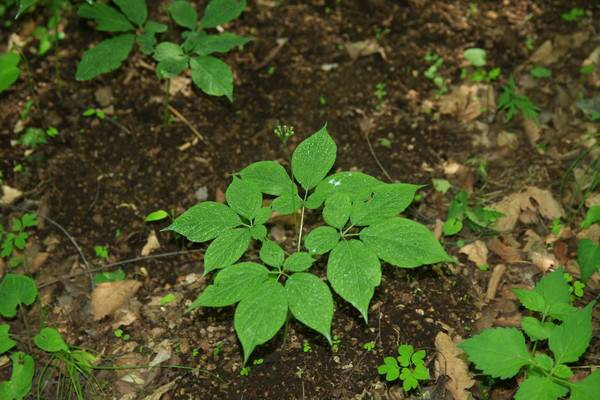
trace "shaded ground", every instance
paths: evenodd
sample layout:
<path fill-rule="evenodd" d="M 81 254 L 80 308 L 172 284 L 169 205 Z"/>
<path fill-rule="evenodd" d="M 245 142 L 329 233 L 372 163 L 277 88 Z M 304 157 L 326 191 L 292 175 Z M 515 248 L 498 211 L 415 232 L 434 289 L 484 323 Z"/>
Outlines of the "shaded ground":
<path fill-rule="evenodd" d="M 577 197 L 559 184 L 574 158 L 559 156 L 578 149 L 582 135 L 594 128 L 573 105 L 581 89 L 590 98 L 599 87 L 576 71 L 599 44 L 597 12 L 589 2 L 579 2 L 592 16 L 567 25 L 559 16 L 578 2 L 542 1 L 483 2 L 473 11 L 467 1 L 356 1 L 254 2 L 228 30 L 257 38 L 243 50 L 225 57 L 236 73 L 235 103 L 195 93 L 174 95 L 171 105 L 207 138 L 194 144 L 194 134 L 177 118 L 165 125 L 161 85 L 139 56 L 132 57 L 121 70 L 86 83 L 74 83 L 75 65 L 85 47 L 102 37 L 75 16 L 67 17 L 65 41 L 58 54 L 36 57 L 27 46 L 31 85 L 24 79 L 0 99 L 0 165 L 4 182 L 26 193 L 20 206 L 35 208 L 63 226 L 95 264 L 104 264 L 93 255 L 94 245 L 107 245 L 111 262 L 138 256 L 152 228 L 156 231 L 163 253 L 191 247 L 157 228 L 142 223 L 147 213 L 161 208 L 178 214 L 196 202 L 195 191 L 205 187 L 210 199 L 221 198 L 232 174 L 254 160 L 277 159 L 285 163 L 284 152 L 271 130 L 280 122 L 296 127 L 297 142 L 326 123 L 339 148 L 336 169 L 358 169 L 386 180 L 365 140 L 369 141 L 383 167 L 395 181 L 430 184 L 431 178 L 444 177 L 470 192 L 477 201 L 490 203 L 531 184 L 551 191 L 571 212 L 569 222 L 582 216 L 573 206 Z M 435 356 L 434 337 L 440 331 L 464 337 L 474 331 L 484 309 L 484 295 L 491 272 L 480 271 L 461 254 L 461 264 L 404 272 L 384 265 L 384 279 L 373 300 L 368 326 L 339 298 L 332 332 L 341 339 L 336 353 L 316 334 L 293 323 L 289 341 L 282 347 L 281 335 L 256 351 L 255 358 L 263 358 L 265 364 L 251 367 L 250 377 L 240 376 L 241 351 L 232 326 L 232 310 L 201 310 L 189 316 L 182 311 L 206 284 L 202 277 L 202 253 L 144 261 L 126 266 L 127 278 L 143 282 L 128 314 L 93 322 L 89 312 L 89 283 L 84 275 L 68 280 L 64 276 L 81 271 L 74 247 L 52 226 L 47 224 L 36 231 L 34 243 L 50 256 L 34 275 L 39 284 L 61 279 L 41 290 L 49 325 L 58 327 L 69 342 L 92 350 L 121 365 L 149 363 L 159 344 L 173 349 L 168 364 L 198 367 L 193 372 L 169 368 L 141 373 L 146 383 L 138 386 L 118 380 L 114 371 L 102 372 L 97 379 L 110 383 L 105 390 L 117 398 L 137 390 L 139 399 L 164 384 L 176 382 L 163 399 L 212 398 L 395 398 L 375 369 L 401 342 L 427 349 L 430 364 Z M 430 64 L 423 59 L 427 53 L 439 53 L 445 60 L 441 73 L 451 85 L 459 85 L 463 49 L 476 46 L 488 50 L 488 65 L 502 67 L 502 84 L 512 73 L 542 111 L 543 137 L 533 141 L 519 121 L 508 123 L 490 111 L 469 119 L 460 110 L 444 113 L 434 85 L 422 75 Z M 24 125 L 59 128 L 60 135 L 28 157 L 13 143 L 20 112 L 28 99 L 37 104 Z M 538 86 L 527 80 L 527 60 L 546 40 L 553 40 L 560 58 L 551 63 L 555 78 Z M 445 219 L 450 197 L 428 188 L 423 190 L 424 200 L 407 211 L 409 216 L 433 227 L 436 221 Z M 501 298 L 505 302 L 509 285 L 529 285 L 539 273 L 530 261 L 509 265 Z M 370 38 L 381 47 L 381 52 L 351 60 L 345 45 Z M 88 107 L 104 107 L 116 123 L 81 117 Z M 516 146 L 502 147 L 496 139 L 503 130 L 516 133 Z M 35 20 L 28 14 L 15 25 L 25 38 Z M 520 312 L 504 302 L 490 321 Z M 168 292 L 176 293 L 177 301 L 161 307 L 156 300 Z M 27 314 L 34 327 L 40 324 L 38 305 Z M 549 225 L 542 217 L 532 225 L 541 236 Z M 380 100 L 374 95 L 376 84 L 385 83 L 386 96 Z M 291 227 L 280 221 L 273 224 L 279 234 L 288 234 Z M 118 327 L 132 336 L 127 343 L 113 335 Z M 567 258 L 572 260 L 576 242 L 565 240 Z M 467 171 L 457 175 L 447 174 L 454 162 Z M 446 239 L 448 251 L 458 256 L 456 240 Z M 486 160 L 487 178 L 477 173 L 479 160 Z M 511 398 L 515 385 L 508 387 L 495 398 Z M 53 70 L 56 60 L 62 83 L 59 87 Z M 269 59 L 280 38 L 288 41 Z M 372 340 L 378 344 L 372 352 L 362 346 Z M 518 242 L 524 237 L 525 227 L 513 235 Z M 493 266 L 503 261 L 496 254 L 488 262 Z M 462 239 L 471 242 L 480 237 L 465 233 Z M 565 49 L 557 48 L 557 38 L 567 42 Z M 150 10 L 159 19 L 161 4 Z M 599 292 L 592 284 L 587 298 Z M 24 166 L 24 172 L 13 172 L 18 163 Z M 311 351 L 303 352 L 303 342 L 310 343 Z M 2 44 L 8 41 L 8 32 L 1 33 Z M 17 212 L 3 209 L 4 218 Z M 596 342 L 590 356 L 599 355 Z M 583 41 L 571 35 L 584 32 Z M 97 97 L 100 89 L 111 94 Z M 491 86 L 499 93 L 499 82 Z"/>

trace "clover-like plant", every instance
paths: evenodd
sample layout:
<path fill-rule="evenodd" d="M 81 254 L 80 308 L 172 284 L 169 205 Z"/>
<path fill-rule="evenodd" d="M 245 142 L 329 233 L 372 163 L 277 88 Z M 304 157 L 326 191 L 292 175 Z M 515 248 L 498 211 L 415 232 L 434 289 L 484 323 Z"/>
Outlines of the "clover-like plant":
<path fill-rule="evenodd" d="M 185 70 L 190 70 L 192 79 L 195 85 L 205 93 L 214 96 L 225 96 L 233 102 L 233 73 L 228 65 L 211 54 L 218 53 L 225 53 L 236 47 L 245 45 L 251 38 L 242 37 L 229 32 L 218 34 L 209 34 L 204 30 L 218 27 L 238 17 L 243 11 L 246 6 L 245 0 L 213 0 L 206 6 L 203 16 L 198 20 L 197 12 L 191 3 L 185 0 L 174 0 L 169 7 L 169 13 L 174 21 L 180 26 L 185 29 L 182 34 L 184 41 L 180 44 L 166 41 L 158 44 L 153 55 L 154 59 L 158 62 L 156 66 L 156 72 L 159 78 L 168 79 L 178 76 Z"/>
<path fill-rule="evenodd" d="M 573 381 L 574 371 L 567 365 L 578 361 L 588 347 L 592 338 L 592 312 L 596 302 L 592 301 L 586 307 L 579 309 L 572 306 L 569 283 L 564 278 L 564 269 L 560 268 L 541 279 L 533 290 L 515 289 L 515 293 L 524 307 L 541 315 L 541 319 L 526 315 L 521 321 L 522 331 L 515 328 L 490 328 L 458 345 L 467 353 L 470 360 L 485 374 L 494 378 L 509 379 L 523 371 L 524 378 L 515 396 L 515 400 L 544 399 L 551 400 L 563 397 L 570 391 L 572 400 L 595 400 L 600 390 L 600 371 L 595 371 L 582 380 Z M 540 341 L 547 341 L 548 347 L 553 357 L 541 351 Z M 529 337 L 533 345 L 529 348 L 522 330 Z"/>
<path fill-rule="evenodd" d="M 10 229 L 6 232 L 0 223 L 0 258 L 10 258 L 10 265 L 13 267 L 18 267 L 23 261 L 23 256 L 14 254 L 16 249 L 22 252 L 25 248 L 30 234 L 25 229 L 37 226 L 37 218 L 36 214 L 30 213 L 26 213 L 20 218 L 13 218 Z"/>
<path fill-rule="evenodd" d="M 131 52 L 136 41 L 141 52 L 148 55 L 153 53 L 156 42 L 156 34 L 166 32 L 167 26 L 152 20 L 147 20 L 147 9 L 146 0 L 113 0 L 120 10 L 100 2 L 81 5 L 78 10 L 78 15 L 83 18 L 96 20 L 96 30 L 120 34 L 102 41 L 85 52 L 77 67 L 76 79 L 82 81 L 89 80 L 101 74 L 113 71 L 118 69 Z"/>
<path fill-rule="evenodd" d="M 337 172 L 327 176 L 335 162 L 337 146 L 324 127 L 298 145 L 291 157 L 291 176 L 278 161 L 258 161 L 236 173 L 225 194 L 227 204 L 207 201 L 195 205 L 181 215 L 166 229 L 175 231 L 193 242 L 210 242 L 204 257 L 204 274 L 219 270 L 213 281 L 192 304 L 190 309 L 201 307 L 223 307 L 237 304 L 234 317 L 234 326 L 243 348 L 245 363 L 257 346 L 271 339 L 291 316 L 321 334 L 331 343 L 331 327 L 334 305 L 331 289 L 357 309 L 367 323 L 369 304 L 375 289 L 381 282 L 381 261 L 403 268 L 414 268 L 422 265 L 452 260 L 428 228 L 416 222 L 399 216 L 412 202 L 419 185 L 399 183 L 386 184 L 369 175 L 355 171 Z M 274 211 L 282 215 L 293 214 L 298 224 L 297 241 L 281 245 L 268 237 L 266 225 Z M 312 229 L 303 240 L 308 209 L 321 214 L 325 224 Z M 261 262 L 249 261 L 238 262 L 254 241 L 260 244 L 259 257 Z M 329 286 L 321 277 L 318 258 L 327 255 L 326 276 Z M 265 202 L 264 195 L 273 199 Z"/>
<path fill-rule="evenodd" d="M 419 387 L 419 381 L 426 381 L 430 379 L 429 371 L 425 364 L 425 358 L 426 354 L 425 350 L 416 351 L 412 345 L 401 344 L 397 349 L 398 357 L 384 357 L 384 363 L 378 367 L 378 373 L 386 376 L 386 381 L 390 382 L 398 379 L 402 381 L 402 386 L 405 393 L 410 391 Z"/>

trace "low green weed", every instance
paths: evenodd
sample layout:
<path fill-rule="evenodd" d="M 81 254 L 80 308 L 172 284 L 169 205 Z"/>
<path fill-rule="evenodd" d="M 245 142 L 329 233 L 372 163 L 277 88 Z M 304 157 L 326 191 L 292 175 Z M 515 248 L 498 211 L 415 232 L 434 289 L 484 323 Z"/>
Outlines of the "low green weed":
<path fill-rule="evenodd" d="M 160 209 L 155 211 L 148 214 L 144 220 L 144 222 L 154 222 L 163 220 L 167 218 L 169 218 L 169 213 L 164 210 Z"/>
<path fill-rule="evenodd" d="M 108 247 L 106 246 L 97 245 L 93 247 L 94 252 L 96 256 L 97 257 L 101 259 L 108 259 L 109 253 Z"/>
<path fill-rule="evenodd" d="M 57 129 L 53 127 L 44 130 L 40 128 L 36 128 L 28 127 L 25 131 L 20 137 L 18 141 L 22 146 L 33 150 L 47 143 L 48 138 L 52 138 L 57 137 L 59 133 Z"/>
<path fill-rule="evenodd" d="M 429 370 L 425 365 L 426 352 L 423 350 L 415 351 L 412 345 L 401 344 L 397 350 L 399 356 L 393 357 L 384 357 L 384 363 L 378 367 L 378 374 L 385 375 L 386 381 L 391 382 L 397 380 L 402 381 L 402 386 L 405 394 L 415 389 L 419 389 L 419 381 L 428 381 L 430 378 Z"/>
<path fill-rule="evenodd" d="M 106 116 L 105 112 L 103 110 L 96 108 L 89 108 L 84 111 L 82 115 L 85 117 L 95 117 L 101 120 L 103 120 Z"/>
<path fill-rule="evenodd" d="M 497 107 L 499 111 L 505 111 L 505 117 L 506 121 L 510 121 L 519 113 L 525 118 L 538 122 L 539 110 L 535 104 L 524 94 L 518 94 L 516 91 L 516 85 L 512 75 L 503 87 L 502 92 L 499 97 Z"/>
<path fill-rule="evenodd" d="M 534 67 L 530 70 L 531 77 L 532 76 L 537 79 L 543 79 L 550 78 L 552 75 L 552 70 L 549 69 L 544 67 L 538 66 Z"/>
<path fill-rule="evenodd" d="M 398 216 L 412 203 L 419 185 L 399 183 L 388 184 L 366 174 L 355 171 L 338 172 L 328 175 L 335 162 L 338 147 L 324 127 L 299 144 L 291 156 L 291 174 L 276 161 L 261 161 L 251 164 L 237 173 L 225 193 L 226 204 L 209 201 L 199 203 L 187 210 L 165 229 L 174 231 L 191 241 L 200 243 L 211 241 L 204 255 L 204 274 L 218 271 L 213 281 L 190 306 L 189 310 L 201 307 L 222 307 L 235 305 L 234 326 L 243 348 L 245 364 L 256 347 L 270 340 L 292 317 L 321 334 L 333 345 L 330 331 L 334 309 L 332 290 L 359 311 L 366 324 L 370 301 L 381 282 L 381 262 L 402 268 L 414 268 L 424 265 L 453 260 L 426 226 Z M 268 237 L 267 225 L 273 212 L 283 215 L 295 215 L 298 222 L 296 241 L 280 244 Z M 311 209 L 315 215 L 322 214 L 324 223 L 304 235 L 306 218 Z M 258 243 L 260 261 L 239 261 L 253 243 Z M 329 285 L 321 278 L 319 258 L 327 256 L 325 274 Z M 273 199 L 268 204 L 263 201 L 265 195 Z"/>
<path fill-rule="evenodd" d="M 461 72 L 461 78 L 464 79 L 470 75 L 471 82 L 490 82 L 498 79 L 501 73 L 501 69 L 497 67 L 487 70 L 485 68 L 487 62 L 486 58 L 487 54 L 485 50 L 480 48 L 470 48 L 465 50 L 463 54 L 464 58 L 471 64 L 472 70 L 464 69 Z"/>
<path fill-rule="evenodd" d="M 444 62 L 443 58 L 439 55 L 435 53 L 428 52 L 425 57 L 425 61 L 431 64 L 428 69 L 424 72 L 424 76 L 428 79 L 432 81 L 438 89 L 437 95 L 441 95 L 448 92 L 448 88 L 447 83 L 444 77 L 439 74 L 439 71 L 442 66 Z"/>
<path fill-rule="evenodd" d="M 576 21 L 580 19 L 585 15 L 585 11 L 581 8 L 577 7 L 573 7 L 575 8 L 571 8 L 568 12 L 562 14 L 561 16 L 563 20 L 571 22 Z"/>
<path fill-rule="evenodd" d="M 20 73 L 19 62 L 20 64 L 20 57 L 17 53 L 13 52 L 8 52 L 0 54 L 0 94 L 9 88 L 16 82 L 19 77 Z"/>
<path fill-rule="evenodd" d="M 571 303 L 569 285 L 565 279 L 563 269 L 559 268 L 541 279 L 533 290 L 515 289 L 514 293 L 525 308 L 540 315 L 540 319 L 528 315 L 522 319 L 521 330 L 514 328 L 489 328 L 463 342 L 459 346 L 480 371 L 493 378 L 508 379 L 522 374 L 523 379 L 514 398 L 518 400 L 542 399 L 551 400 L 561 398 L 570 392 L 572 400 L 594 400 L 600 392 L 600 370 L 593 372 L 583 379 L 575 381 L 573 369 L 568 365 L 577 362 L 589 346 L 592 336 L 592 310 L 597 302 L 593 301 L 583 308 L 575 308 Z M 541 341 L 547 341 L 547 351 L 542 351 Z M 529 337 L 530 347 L 523 332 Z"/>
<path fill-rule="evenodd" d="M 495 221 L 504 214 L 492 209 L 480 206 L 469 207 L 468 202 L 468 192 L 461 191 L 454 196 L 451 202 L 448 212 L 446 220 L 443 225 L 443 234 L 446 236 L 452 236 L 461 232 L 464 226 L 466 220 L 472 230 L 477 230 L 488 229 Z"/>
<path fill-rule="evenodd" d="M 32 228 L 37 226 L 37 218 L 36 214 L 30 213 L 24 213 L 21 218 L 13 218 L 10 229 L 5 231 L 4 227 L 0 223 L 0 258 L 10 259 L 9 263 L 14 269 L 23 263 L 24 259 L 22 255 L 16 254 L 16 250 L 21 251 L 25 250 L 29 236 L 28 228 Z"/>

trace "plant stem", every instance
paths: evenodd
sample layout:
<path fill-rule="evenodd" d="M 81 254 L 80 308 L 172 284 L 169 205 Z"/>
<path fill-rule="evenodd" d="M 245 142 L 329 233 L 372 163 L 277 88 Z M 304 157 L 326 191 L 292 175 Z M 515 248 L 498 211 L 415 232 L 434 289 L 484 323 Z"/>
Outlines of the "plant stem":
<path fill-rule="evenodd" d="M 303 228 L 304 220 L 305 208 L 304 203 L 307 199 L 308 191 L 305 191 L 305 194 L 303 199 L 303 203 L 301 211 L 301 217 L 299 229 L 297 247 L 297 251 L 299 252 L 301 248 L 301 243 Z M 292 201 L 293 203 L 293 199 L 292 197 Z"/>
<path fill-rule="evenodd" d="M 170 93 L 170 80 L 168 77 L 165 81 L 164 90 L 164 97 L 163 101 L 164 111 L 163 109 L 164 114 L 163 125 L 167 125 L 169 121 L 170 111 L 169 113 Z"/>
<path fill-rule="evenodd" d="M 291 199 L 293 205 L 294 199 L 294 194 L 295 196 L 294 188 L 293 177 L 291 173 L 291 154 L 289 148 L 287 144 L 287 140 L 283 141 L 282 140 L 282 145 L 287 158 L 290 170 L 290 175 L 292 182 L 291 187 L 290 185 L 291 193 Z M 298 226 L 297 215 L 295 211 L 293 214 L 294 219 L 294 223 L 295 229 L 298 229 Z"/>
<path fill-rule="evenodd" d="M 289 330 L 289 323 L 291 318 L 291 314 L 289 310 L 288 308 L 288 310 L 285 324 L 283 337 L 282 348 L 284 348 L 286 344 Z"/>

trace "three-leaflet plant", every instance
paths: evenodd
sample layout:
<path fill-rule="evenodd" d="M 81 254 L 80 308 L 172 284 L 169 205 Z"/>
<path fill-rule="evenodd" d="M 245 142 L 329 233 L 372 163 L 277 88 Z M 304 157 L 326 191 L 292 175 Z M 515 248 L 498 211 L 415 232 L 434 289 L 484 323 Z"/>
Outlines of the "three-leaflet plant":
<path fill-rule="evenodd" d="M 413 268 L 423 265 L 452 260 L 428 228 L 416 222 L 399 216 L 412 202 L 419 185 L 399 183 L 388 184 L 361 172 L 349 171 L 328 174 L 335 162 L 337 146 L 324 127 L 299 144 L 291 156 L 291 174 L 277 161 L 260 161 L 249 165 L 235 175 L 225 194 L 227 204 L 210 201 L 198 203 L 183 213 L 166 229 L 174 231 L 194 242 L 211 242 L 204 255 L 204 274 L 218 270 L 212 284 L 207 287 L 190 306 L 190 310 L 200 307 L 223 307 L 237 304 L 234 316 L 234 327 L 242 345 L 245 364 L 255 348 L 271 339 L 291 317 L 320 333 L 332 344 L 331 329 L 334 307 L 331 289 L 360 312 L 367 323 L 369 304 L 375 289 L 381 282 L 381 261 L 402 268 Z M 298 214 L 298 230 L 295 243 L 280 244 L 268 237 L 266 225 L 274 212 L 283 215 Z M 320 212 L 325 223 L 313 229 L 304 237 L 305 222 L 310 209 L 315 214 Z M 255 240 L 260 245 L 259 256 L 261 262 L 239 261 Z M 327 283 L 323 280 L 315 260 L 327 256 L 326 273 Z M 265 196 L 273 199 L 265 202 Z"/>
<path fill-rule="evenodd" d="M 490 328 L 458 345 L 467 353 L 470 360 L 485 374 L 495 378 L 506 379 L 511 378 L 523 371 L 524 378 L 515 396 L 516 400 L 544 399 L 551 400 L 563 397 L 570 391 L 570 400 L 590 400 L 597 399 L 600 392 L 600 370 L 595 371 L 583 379 L 575 381 L 571 379 L 574 375 L 572 368 L 567 365 L 578 361 L 588 347 L 592 338 L 592 313 L 595 301 L 580 309 L 574 307 L 571 303 L 570 286 L 565 278 L 563 269 L 559 268 L 541 279 L 533 290 L 515 289 L 515 293 L 524 307 L 541 315 L 539 319 L 532 316 L 526 316 L 522 319 L 521 330 L 514 328 Z M 540 341 L 547 341 L 547 347 L 553 356 L 541 351 Z M 532 341 L 531 349 L 527 344 L 523 331 Z"/>

